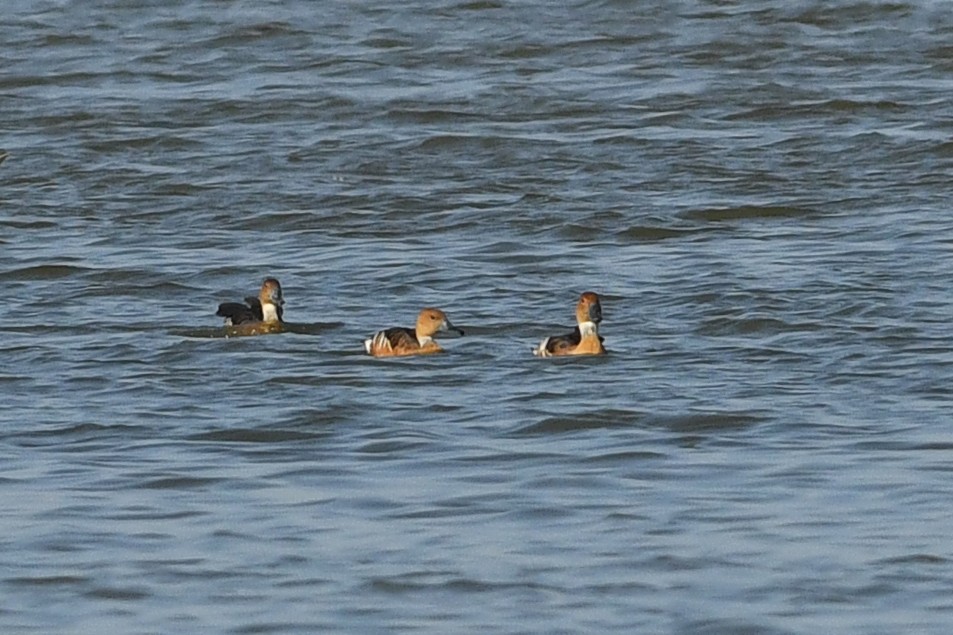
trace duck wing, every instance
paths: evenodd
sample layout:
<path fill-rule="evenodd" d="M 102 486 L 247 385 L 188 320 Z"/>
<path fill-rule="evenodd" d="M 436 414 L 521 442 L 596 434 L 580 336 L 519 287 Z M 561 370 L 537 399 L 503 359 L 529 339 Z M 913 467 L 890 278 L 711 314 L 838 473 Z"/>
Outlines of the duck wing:
<path fill-rule="evenodd" d="M 403 327 L 393 327 L 380 332 L 390 345 L 393 350 L 415 348 L 420 347 L 417 339 L 415 330 Z"/>
<path fill-rule="evenodd" d="M 246 298 L 247 305 L 235 302 L 223 303 L 219 305 L 216 315 L 223 317 L 232 325 L 236 325 L 253 322 L 260 322 L 263 318 L 263 314 L 260 302 L 257 298 Z"/>
<path fill-rule="evenodd" d="M 577 326 L 573 332 L 564 335 L 552 336 L 546 341 L 545 350 L 552 355 L 557 355 L 564 351 L 573 349 L 578 346 L 581 340 L 581 333 Z"/>

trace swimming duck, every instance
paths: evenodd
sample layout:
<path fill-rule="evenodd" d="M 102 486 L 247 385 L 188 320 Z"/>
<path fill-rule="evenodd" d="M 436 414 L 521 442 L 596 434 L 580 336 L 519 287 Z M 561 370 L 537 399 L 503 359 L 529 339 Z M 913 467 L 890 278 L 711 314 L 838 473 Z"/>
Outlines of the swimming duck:
<path fill-rule="evenodd" d="M 542 357 L 573 355 L 585 355 L 606 354 L 603 344 L 604 338 L 598 335 L 598 325 L 602 320 L 602 313 L 600 301 L 598 295 L 592 292 L 586 292 L 581 295 L 576 308 L 577 325 L 573 332 L 565 335 L 547 337 L 533 351 L 534 355 Z"/>
<path fill-rule="evenodd" d="M 225 317 L 225 324 L 230 334 L 241 335 L 253 335 L 277 332 L 282 331 L 284 302 L 280 284 L 277 279 L 269 277 L 263 281 L 258 297 L 245 297 L 246 304 L 230 302 L 220 304 L 215 315 Z"/>
<path fill-rule="evenodd" d="M 454 331 L 460 335 L 464 334 L 463 330 L 452 325 L 443 311 L 435 308 L 424 308 L 418 315 L 415 329 L 395 327 L 380 331 L 371 338 L 364 341 L 364 346 L 367 353 L 376 357 L 387 357 L 437 353 L 443 350 L 433 339 L 436 333 L 443 331 Z"/>

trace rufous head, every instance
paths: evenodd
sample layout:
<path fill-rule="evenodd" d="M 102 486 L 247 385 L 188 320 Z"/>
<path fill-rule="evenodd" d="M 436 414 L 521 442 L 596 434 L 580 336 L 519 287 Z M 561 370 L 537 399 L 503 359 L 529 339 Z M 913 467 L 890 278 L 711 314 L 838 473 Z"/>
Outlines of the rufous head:
<path fill-rule="evenodd" d="M 460 335 L 464 334 L 463 330 L 452 325 L 446 315 L 442 310 L 435 308 L 429 307 L 423 309 L 418 316 L 416 324 L 416 333 L 419 338 L 429 338 L 438 332 L 443 331 L 454 331 Z"/>
<path fill-rule="evenodd" d="M 594 324 L 599 324 L 602 320 L 602 312 L 600 300 L 597 294 L 593 292 L 584 292 L 579 299 L 576 310 L 576 317 L 579 324 L 586 322 L 590 322 Z"/>
<path fill-rule="evenodd" d="M 263 305 L 268 303 L 273 304 L 278 307 L 282 307 L 284 303 L 281 286 L 277 279 L 269 277 L 264 280 L 259 295 L 259 300 Z"/>

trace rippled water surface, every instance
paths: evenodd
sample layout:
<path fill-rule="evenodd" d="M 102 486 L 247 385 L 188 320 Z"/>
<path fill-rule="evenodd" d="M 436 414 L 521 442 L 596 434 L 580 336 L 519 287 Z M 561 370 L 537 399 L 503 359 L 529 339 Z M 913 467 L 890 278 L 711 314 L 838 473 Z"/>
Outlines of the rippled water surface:
<path fill-rule="evenodd" d="M 7 298 L 0 333 L 0 631 L 7 633 L 852 633 L 948 633 L 953 625 L 953 474 L 952 215 L 953 133 L 953 16 L 946 2 L 648 2 L 431 1 L 407 2 L 8 0 L 0 33 L 0 148 L 0 277 Z M 362 355 L 360 340 L 381 327 L 410 323 L 425 305 L 442 306 L 467 336 L 446 339 L 444 356 L 380 361 Z M 252 294 L 267 274 L 284 284 L 289 333 L 226 339 L 216 304 Z M 529 351 L 542 337 L 571 327 L 575 300 L 586 289 L 602 295 L 606 358 L 536 360 Z"/>

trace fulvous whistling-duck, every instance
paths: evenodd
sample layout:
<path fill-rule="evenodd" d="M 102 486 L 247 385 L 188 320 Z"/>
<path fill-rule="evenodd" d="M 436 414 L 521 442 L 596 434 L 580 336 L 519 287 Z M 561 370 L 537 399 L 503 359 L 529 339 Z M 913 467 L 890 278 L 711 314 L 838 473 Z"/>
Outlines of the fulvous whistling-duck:
<path fill-rule="evenodd" d="M 592 292 L 586 292 L 581 295 L 576 308 L 577 325 L 573 332 L 563 335 L 546 337 L 533 351 L 534 355 L 545 357 L 571 355 L 593 355 L 606 353 L 603 343 L 604 339 L 598 333 L 598 325 L 602 320 L 602 313 L 600 301 L 598 295 Z"/>
<path fill-rule="evenodd" d="M 371 338 L 364 341 L 364 346 L 367 353 L 376 357 L 387 357 L 437 353 L 443 350 L 433 339 L 436 333 L 443 331 L 454 331 L 463 336 L 463 330 L 452 325 L 443 311 L 435 308 L 424 308 L 418 316 L 415 329 L 395 327 L 380 331 Z"/>
<path fill-rule="evenodd" d="M 258 297 L 245 297 L 246 304 L 234 302 L 223 303 L 219 305 L 216 315 L 224 317 L 229 334 L 236 335 L 253 335 L 278 332 L 282 331 L 284 302 L 280 284 L 277 279 L 269 277 L 263 281 Z"/>

